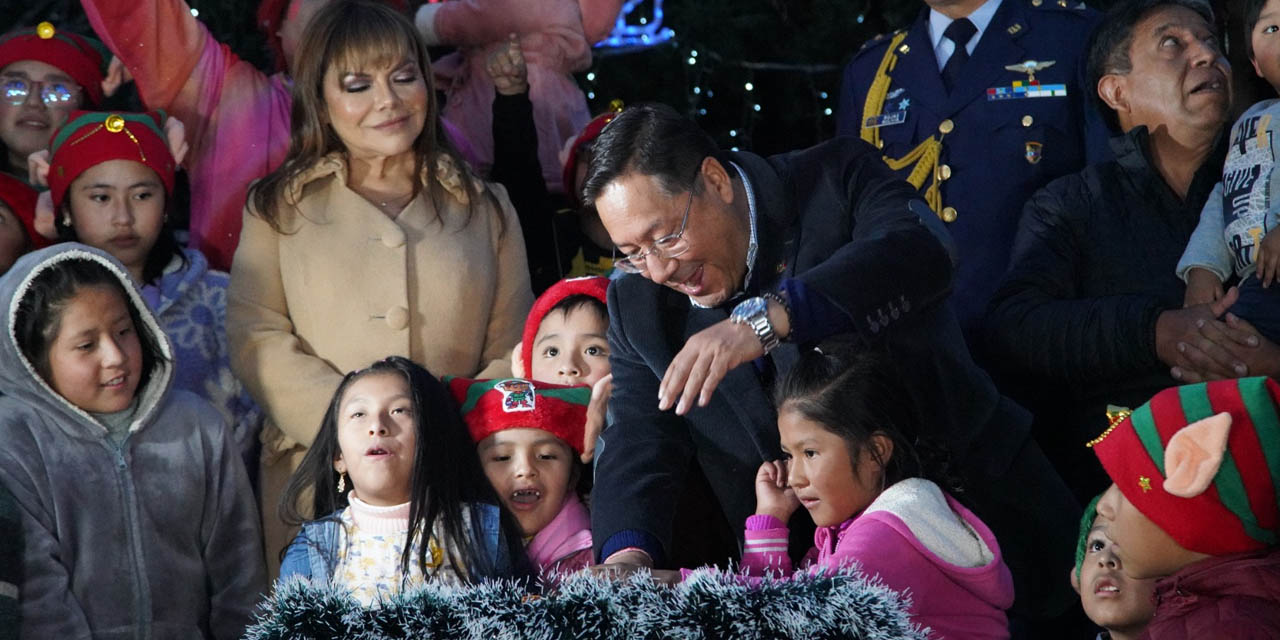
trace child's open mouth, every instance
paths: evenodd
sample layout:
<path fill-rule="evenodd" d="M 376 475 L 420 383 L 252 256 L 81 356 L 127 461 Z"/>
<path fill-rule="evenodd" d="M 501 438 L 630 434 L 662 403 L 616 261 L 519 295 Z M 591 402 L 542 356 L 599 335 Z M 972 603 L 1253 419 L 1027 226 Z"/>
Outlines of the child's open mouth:
<path fill-rule="evenodd" d="M 518 489 L 512 492 L 511 496 L 511 500 L 514 505 L 533 506 L 541 499 L 541 492 L 531 488 L 529 489 Z"/>

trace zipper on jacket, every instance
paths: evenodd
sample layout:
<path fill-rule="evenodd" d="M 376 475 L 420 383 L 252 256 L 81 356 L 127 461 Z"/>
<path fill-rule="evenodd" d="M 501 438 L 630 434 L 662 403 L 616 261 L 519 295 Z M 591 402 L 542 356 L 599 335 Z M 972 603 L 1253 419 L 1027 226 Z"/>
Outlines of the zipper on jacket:
<path fill-rule="evenodd" d="M 127 538 L 135 575 L 133 583 L 135 594 L 137 632 L 135 637 L 139 640 L 149 640 L 152 634 L 151 605 L 149 595 L 149 582 L 143 558 L 138 511 L 137 498 L 124 451 L 130 436 L 126 436 L 125 440 L 116 448 L 105 442 L 103 443 L 115 453 L 117 475 L 121 486 Z"/>

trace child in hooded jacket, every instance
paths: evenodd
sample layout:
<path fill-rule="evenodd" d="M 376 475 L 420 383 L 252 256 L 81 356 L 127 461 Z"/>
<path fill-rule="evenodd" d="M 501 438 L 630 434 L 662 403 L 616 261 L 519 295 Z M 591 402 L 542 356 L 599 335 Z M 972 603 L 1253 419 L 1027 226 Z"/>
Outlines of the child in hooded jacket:
<path fill-rule="evenodd" d="M 175 362 L 172 347 L 122 264 L 104 252 L 76 243 L 63 243 L 24 256 L 0 280 L 0 297 L 7 305 L 0 324 L 0 459 L 0 481 L 13 495 L 22 518 L 24 542 L 20 635 L 27 638 L 148 637 L 157 638 L 239 638 L 266 584 L 259 522 L 248 480 L 225 424 L 205 400 L 173 387 Z"/>
<path fill-rule="evenodd" d="M 986 524 L 925 475 L 937 469 L 922 462 L 915 441 L 920 428 L 901 384 L 883 360 L 871 354 L 829 355 L 810 350 L 778 385 L 776 396 L 783 460 L 763 463 L 756 476 L 757 513 L 747 519 L 742 567 L 755 576 L 770 570 L 790 573 L 792 566 L 787 550 L 788 530 L 785 523 L 798 506 L 804 506 L 817 526 L 808 569 L 834 569 L 857 564 L 868 577 L 878 577 L 887 587 L 908 593 L 913 623 L 931 629 L 931 638 L 1009 638 L 1006 610 L 1013 602 L 1012 574 L 1002 560 L 998 543 Z"/>

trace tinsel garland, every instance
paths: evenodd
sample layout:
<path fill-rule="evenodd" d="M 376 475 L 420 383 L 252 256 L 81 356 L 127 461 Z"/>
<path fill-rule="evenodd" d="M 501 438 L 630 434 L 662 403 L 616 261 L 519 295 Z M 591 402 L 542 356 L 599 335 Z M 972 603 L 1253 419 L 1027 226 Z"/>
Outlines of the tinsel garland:
<path fill-rule="evenodd" d="M 913 626 L 906 613 L 907 598 L 852 569 L 793 578 L 767 578 L 749 583 L 739 575 L 703 568 L 674 587 L 656 584 L 646 572 L 619 581 L 580 571 L 535 594 L 519 581 L 497 581 L 463 588 L 431 583 L 366 609 L 339 587 L 314 586 L 303 580 L 286 582 L 264 603 L 256 624 L 247 631 L 247 640 L 379 640 L 397 638 L 435 638 L 489 640 L 543 640 L 648 638 L 690 640 L 715 638 L 897 640 L 924 640 L 927 631 Z"/>

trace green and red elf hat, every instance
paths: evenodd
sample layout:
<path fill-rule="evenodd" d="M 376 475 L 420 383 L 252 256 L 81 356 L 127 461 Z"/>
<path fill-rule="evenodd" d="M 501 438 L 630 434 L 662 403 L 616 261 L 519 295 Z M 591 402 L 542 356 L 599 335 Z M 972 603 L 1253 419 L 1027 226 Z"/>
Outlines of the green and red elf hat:
<path fill-rule="evenodd" d="M 89 106 L 99 105 L 104 97 L 102 85 L 111 56 L 102 43 L 95 39 L 79 35 L 66 30 L 56 29 L 50 22 L 42 22 L 35 27 L 13 31 L 0 37 L 0 69 L 20 60 L 36 60 L 58 68 L 71 77 L 83 90 Z"/>
<path fill-rule="evenodd" d="M 522 336 L 521 355 L 524 375 L 532 376 L 533 349 L 537 333 L 545 316 L 556 304 L 573 295 L 586 295 L 598 300 L 607 307 L 607 292 L 609 280 L 601 276 L 586 276 L 560 280 L 547 289 L 535 302 L 526 320 Z"/>
<path fill-rule="evenodd" d="M 68 188 L 77 177 L 92 167 L 107 161 L 121 159 L 139 162 L 155 171 L 164 185 L 166 193 L 172 193 L 176 163 L 170 150 L 164 128 L 165 114 L 159 111 L 147 113 L 75 111 L 69 117 L 66 123 L 54 133 L 49 146 L 49 172 L 47 178 L 55 211 L 59 210 Z"/>
<path fill-rule="evenodd" d="M 1280 539 L 1280 506 L 1276 497 L 1280 480 L 1280 384 L 1264 376 L 1198 384 L 1166 389 L 1129 414 L 1116 414 L 1110 427 L 1090 445 L 1113 481 L 1130 502 L 1185 549 L 1216 556 L 1274 547 Z"/>
<path fill-rule="evenodd" d="M 523 428 L 539 429 L 550 433 L 562 440 L 579 454 L 583 453 L 587 410 L 592 390 L 587 386 L 563 386 L 517 378 L 506 379 L 478 380 L 446 376 L 445 381 L 458 404 L 473 440 L 478 443 L 494 433 L 508 429 Z"/>
<path fill-rule="evenodd" d="M 38 192 L 24 182 L 6 174 L 0 172 L 0 199 L 14 214 L 22 224 L 26 234 L 30 248 L 34 250 L 48 246 L 50 242 L 35 230 L 34 221 Z"/>

